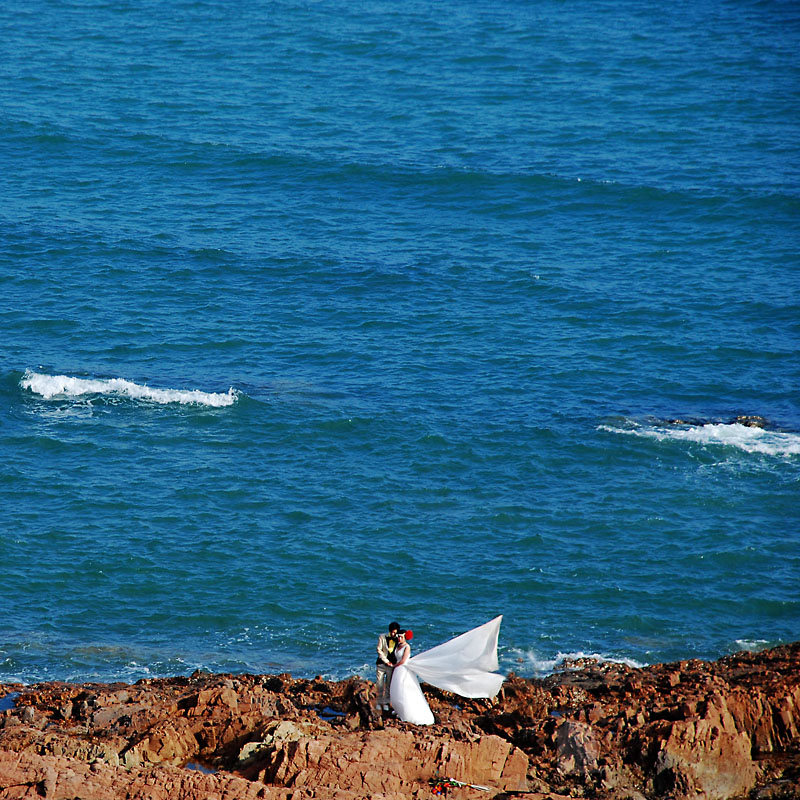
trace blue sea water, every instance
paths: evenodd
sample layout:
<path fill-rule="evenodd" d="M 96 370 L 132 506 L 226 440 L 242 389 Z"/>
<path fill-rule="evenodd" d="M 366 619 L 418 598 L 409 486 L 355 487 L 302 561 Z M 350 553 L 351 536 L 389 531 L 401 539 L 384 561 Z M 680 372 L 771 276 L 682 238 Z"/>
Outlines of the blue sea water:
<path fill-rule="evenodd" d="M 422 650 L 501 613 L 501 669 L 543 675 L 566 655 L 591 654 L 636 664 L 726 654 L 800 639 L 800 13 L 795 2 L 741 0 L 659 3 L 461 0 L 390 2 L 10 0 L 3 5 L 0 74 L 0 681 L 126 679 L 209 670 L 371 676 L 376 637 L 393 618 L 414 629 Z M 734 422 L 738 414 L 765 417 L 764 430 Z"/>

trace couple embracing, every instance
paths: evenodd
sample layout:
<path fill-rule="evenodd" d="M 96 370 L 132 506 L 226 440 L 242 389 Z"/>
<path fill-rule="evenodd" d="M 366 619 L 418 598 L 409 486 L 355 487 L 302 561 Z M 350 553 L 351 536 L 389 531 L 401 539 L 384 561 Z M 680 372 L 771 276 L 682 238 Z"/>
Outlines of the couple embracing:
<path fill-rule="evenodd" d="M 402 630 L 397 622 L 389 623 L 389 634 L 382 634 L 378 640 L 377 681 L 377 709 L 388 710 L 389 702 L 401 721 L 421 725 L 433 724 L 434 718 L 420 687 L 420 680 L 442 689 L 470 698 L 495 697 L 505 679 L 498 673 L 497 646 L 502 615 L 492 620 L 412 658 L 408 641 L 414 636 L 411 631 Z"/>
<path fill-rule="evenodd" d="M 380 635 L 377 646 L 378 657 L 376 663 L 377 709 L 386 711 L 390 710 L 390 689 L 394 668 L 399 665 L 405 664 L 410 654 L 410 647 L 407 640 L 413 637 L 413 632 L 401 629 L 398 622 L 390 622 L 388 632 Z"/>

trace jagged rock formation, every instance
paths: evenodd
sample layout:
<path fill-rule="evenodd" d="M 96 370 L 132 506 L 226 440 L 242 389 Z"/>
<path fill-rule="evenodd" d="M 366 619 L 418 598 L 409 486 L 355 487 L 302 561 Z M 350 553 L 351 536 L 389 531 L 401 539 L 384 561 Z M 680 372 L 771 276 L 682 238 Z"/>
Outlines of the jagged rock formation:
<path fill-rule="evenodd" d="M 371 683 L 357 679 L 338 682 L 295 680 L 288 676 L 217 676 L 199 673 L 187 678 L 141 681 L 136 684 L 0 686 L 0 695 L 14 696 L 14 706 L 0 712 L 0 798 L 147 798 L 309 800 L 392 800 L 433 797 L 430 781 L 442 776 L 489 788 L 489 792 L 467 787 L 450 789 L 451 796 L 462 798 L 671 798 L 800 798 L 800 643 L 757 654 L 741 653 L 713 663 L 689 661 L 638 669 L 586 661 L 541 681 L 510 676 L 497 701 L 468 701 L 425 687 L 438 724 L 423 729 L 381 717 L 371 706 Z"/>

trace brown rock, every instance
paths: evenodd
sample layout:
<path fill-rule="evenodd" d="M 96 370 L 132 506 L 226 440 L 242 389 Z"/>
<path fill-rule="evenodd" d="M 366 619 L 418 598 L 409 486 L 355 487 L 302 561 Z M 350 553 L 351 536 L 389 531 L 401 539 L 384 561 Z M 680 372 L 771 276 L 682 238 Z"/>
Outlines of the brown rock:
<path fill-rule="evenodd" d="M 232 775 L 213 775 L 165 766 L 148 770 L 127 770 L 104 765 L 90 765 L 61 757 L 0 751 L 0 797 L 4 800 L 26 799 L 71 800 L 78 798 L 90 798 L 94 800 L 118 800 L 126 797 L 153 800 L 249 800 L 288 800 L 292 796 L 286 789 L 266 786 Z"/>
<path fill-rule="evenodd" d="M 439 776 L 490 787 L 489 793 L 462 787 L 454 799 L 587 796 L 603 799 L 771 798 L 800 796 L 800 642 L 757 654 L 741 653 L 710 663 L 693 660 L 638 669 L 588 660 L 542 681 L 509 676 L 496 702 L 464 700 L 428 686 L 424 687 L 438 724 L 424 729 L 381 718 L 371 707 L 372 684 L 356 678 L 336 683 L 279 676 L 218 676 L 199 673 L 186 677 L 141 681 L 133 686 L 51 683 L 28 687 L 0 687 L 0 698 L 11 691 L 19 693 L 12 707 L 0 711 L 0 797 L 123 797 L 305 800 L 390 800 L 429 798 L 428 780 Z M 182 768 L 189 760 L 215 767 L 212 775 Z"/>
<path fill-rule="evenodd" d="M 192 731 L 192 727 L 187 719 L 179 717 L 155 726 L 146 736 L 120 754 L 122 764 L 128 768 L 151 764 L 164 764 L 179 765 L 185 763 L 197 755 L 199 748 Z"/>
<path fill-rule="evenodd" d="M 751 739 L 747 732 L 738 729 L 723 697 L 716 695 L 708 702 L 708 710 L 704 718 L 674 722 L 662 743 L 654 767 L 654 787 L 659 794 L 671 794 L 685 797 L 698 795 L 713 800 L 722 800 L 744 794 L 755 785 L 758 770 L 751 756 Z"/>
<path fill-rule="evenodd" d="M 318 790 L 323 788 L 361 792 L 366 796 L 373 796 L 377 793 L 408 795 L 439 774 L 464 782 L 488 785 L 497 791 L 527 789 L 526 775 L 528 760 L 524 753 L 497 736 L 483 736 L 476 742 L 453 742 L 436 735 L 417 731 L 393 729 L 363 733 L 354 737 L 326 734 L 309 735 L 305 732 L 282 741 L 268 755 L 267 764 L 258 775 L 263 782 Z"/>
<path fill-rule="evenodd" d="M 565 721 L 557 729 L 556 740 L 558 752 L 558 771 L 568 775 L 579 775 L 583 777 L 588 777 L 590 773 L 597 771 L 600 752 L 600 744 L 594 728 L 588 724 L 580 722 Z"/>

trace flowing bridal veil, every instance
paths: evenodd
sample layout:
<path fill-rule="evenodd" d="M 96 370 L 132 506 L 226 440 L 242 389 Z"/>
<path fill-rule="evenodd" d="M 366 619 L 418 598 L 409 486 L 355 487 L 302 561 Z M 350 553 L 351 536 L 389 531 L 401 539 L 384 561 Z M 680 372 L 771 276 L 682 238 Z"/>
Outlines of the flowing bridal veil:
<path fill-rule="evenodd" d="M 434 718 L 420 687 L 420 680 L 442 689 L 470 698 L 482 698 L 495 697 L 505 679 L 498 672 L 497 646 L 502 615 L 490 621 L 429 650 L 412 657 L 403 665 L 396 667 L 393 672 L 390 689 L 390 697 L 393 708 L 402 721 L 422 725 L 433 724 Z"/>

